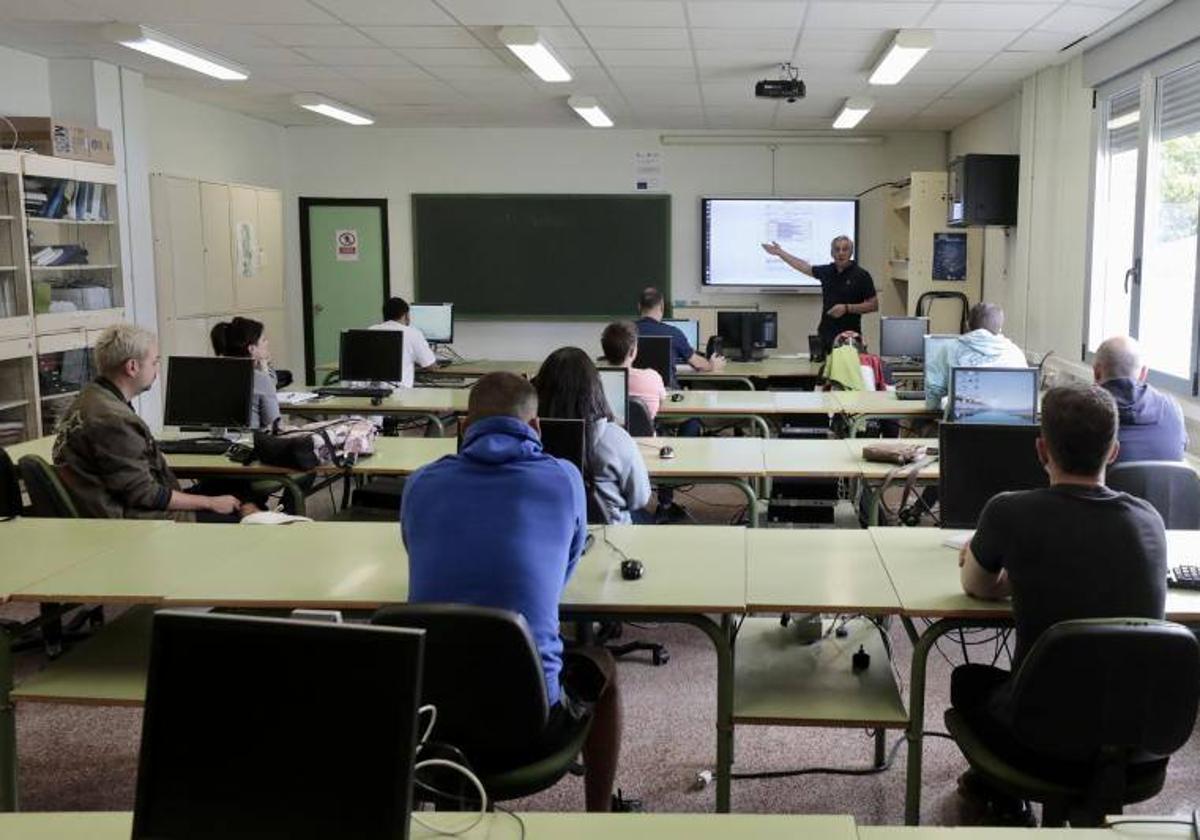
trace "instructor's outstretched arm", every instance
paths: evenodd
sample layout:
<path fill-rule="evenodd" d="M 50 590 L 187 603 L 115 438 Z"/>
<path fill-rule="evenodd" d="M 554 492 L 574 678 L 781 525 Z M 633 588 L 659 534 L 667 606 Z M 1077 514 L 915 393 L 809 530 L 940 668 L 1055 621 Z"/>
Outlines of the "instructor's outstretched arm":
<path fill-rule="evenodd" d="M 776 242 L 773 241 L 769 243 L 762 243 L 761 247 L 769 254 L 778 257 L 794 269 L 808 276 L 813 276 L 813 272 L 811 264 L 787 252 Z"/>

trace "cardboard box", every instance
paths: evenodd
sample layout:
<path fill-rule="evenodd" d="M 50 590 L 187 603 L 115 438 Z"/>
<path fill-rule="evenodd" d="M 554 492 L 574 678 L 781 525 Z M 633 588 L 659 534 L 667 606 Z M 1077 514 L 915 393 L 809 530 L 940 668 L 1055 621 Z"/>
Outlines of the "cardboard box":
<path fill-rule="evenodd" d="M 49 117 L 9 117 L 19 133 L 17 149 L 34 151 L 44 155 L 111 165 L 115 162 L 111 130 L 75 125 Z M 0 137 L 5 145 L 11 145 L 11 135 L 7 125 L 0 121 Z"/>

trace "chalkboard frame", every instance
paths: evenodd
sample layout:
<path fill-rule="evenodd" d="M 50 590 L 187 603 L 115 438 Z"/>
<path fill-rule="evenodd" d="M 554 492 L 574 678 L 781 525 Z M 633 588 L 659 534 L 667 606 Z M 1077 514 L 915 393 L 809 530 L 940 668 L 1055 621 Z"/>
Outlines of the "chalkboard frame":
<path fill-rule="evenodd" d="M 658 287 L 667 301 L 671 301 L 672 279 L 672 198 L 670 194 L 587 193 L 411 193 L 412 248 L 414 300 L 421 301 L 426 299 L 449 300 L 445 291 L 423 285 L 418 268 L 420 258 L 421 238 L 418 228 L 420 221 L 418 206 L 423 199 L 462 199 L 467 200 L 490 199 L 502 200 L 519 199 L 564 199 L 640 201 L 652 202 L 661 205 L 664 215 L 664 232 L 662 257 L 665 275 Z M 470 306 L 455 300 L 455 319 L 478 321 L 539 321 L 601 322 L 636 317 L 639 287 L 629 293 L 627 304 L 617 311 L 605 312 L 558 314 L 525 312 L 518 309 L 504 313 L 471 311 Z"/>

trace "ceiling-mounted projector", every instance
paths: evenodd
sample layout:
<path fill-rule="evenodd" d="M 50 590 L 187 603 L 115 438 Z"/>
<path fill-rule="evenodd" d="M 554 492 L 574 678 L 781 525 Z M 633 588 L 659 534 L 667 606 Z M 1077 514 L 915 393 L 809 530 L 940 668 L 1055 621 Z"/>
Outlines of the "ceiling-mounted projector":
<path fill-rule="evenodd" d="M 766 79 L 758 81 L 755 86 L 755 96 L 760 98 L 785 99 L 789 102 L 794 102 L 798 99 L 804 98 L 806 94 L 806 85 L 799 77 L 799 70 L 788 61 L 780 65 L 780 79 Z"/>

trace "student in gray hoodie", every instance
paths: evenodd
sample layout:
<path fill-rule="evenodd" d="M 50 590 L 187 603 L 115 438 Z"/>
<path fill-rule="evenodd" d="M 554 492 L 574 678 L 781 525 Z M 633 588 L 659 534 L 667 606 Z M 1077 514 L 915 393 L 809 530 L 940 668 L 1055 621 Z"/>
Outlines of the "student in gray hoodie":
<path fill-rule="evenodd" d="M 542 418 L 583 419 L 587 424 L 587 448 L 584 467 L 585 487 L 602 511 L 608 524 L 631 524 L 633 512 L 642 510 L 649 501 L 651 490 L 645 463 L 633 438 L 617 423 L 606 400 L 597 369 L 585 351 L 575 347 L 564 347 L 553 352 L 543 363 L 534 381 L 538 397 L 538 415 Z"/>
<path fill-rule="evenodd" d="M 1117 462 L 1164 460 L 1181 461 L 1188 441 L 1181 408 L 1174 399 L 1157 391 L 1145 381 L 1148 371 L 1142 360 L 1138 343 L 1127 335 L 1107 338 L 1097 349 L 1093 363 L 1094 380 L 1112 395 L 1117 405 L 1119 420 L 1118 438 L 1120 445 Z"/>
<path fill-rule="evenodd" d="M 968 331 L 946 347 L 939 358 L 926 359 L 925 389 L 927 406 L 934 409 L 942 408 L 942 399 L 947 396 L 951 371 L 955 367 L 1027 367 L 1027 362 L 1023 351 L 1003 334 L 1004 310 L 996 304 L 981 302 L 972 307 L 968 315 Z"/>

